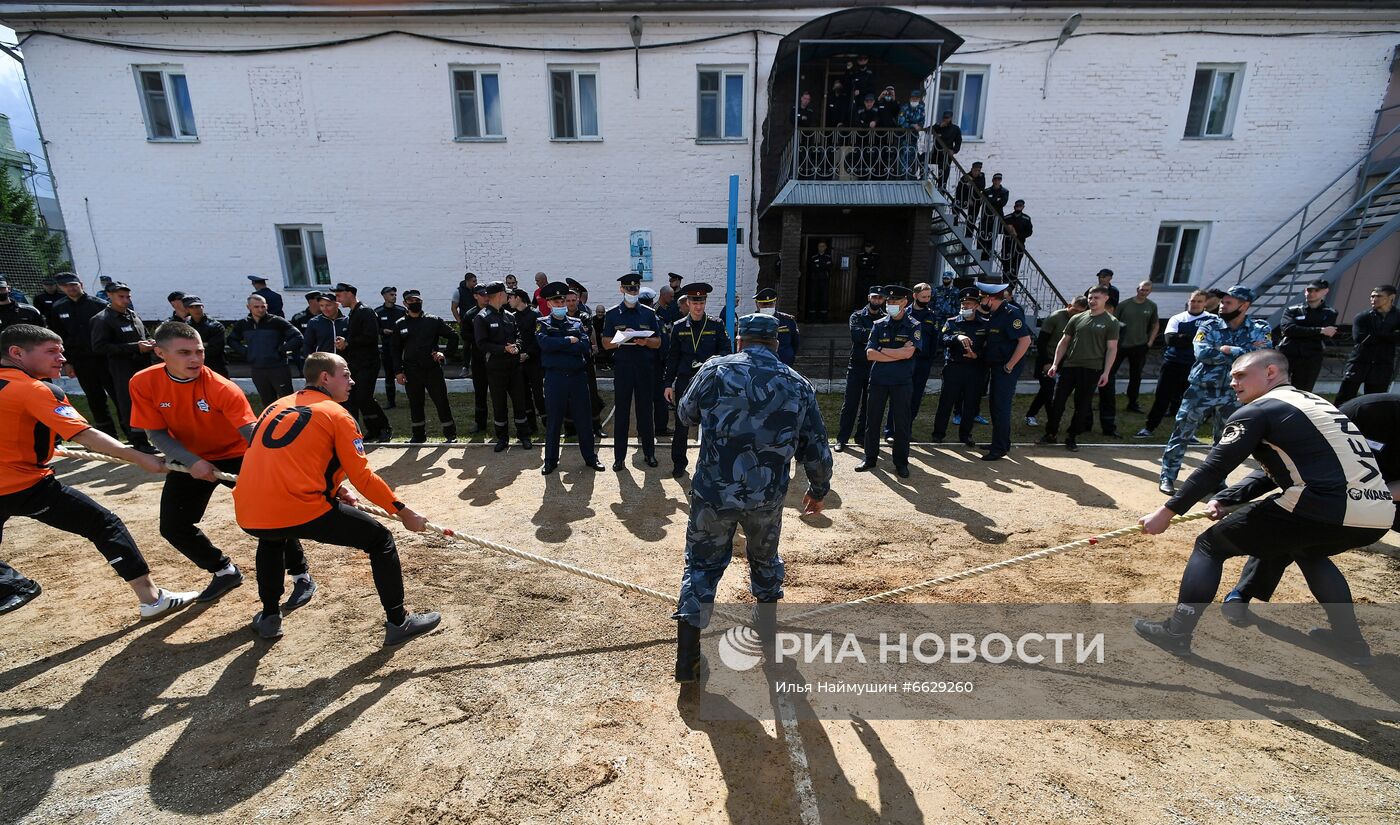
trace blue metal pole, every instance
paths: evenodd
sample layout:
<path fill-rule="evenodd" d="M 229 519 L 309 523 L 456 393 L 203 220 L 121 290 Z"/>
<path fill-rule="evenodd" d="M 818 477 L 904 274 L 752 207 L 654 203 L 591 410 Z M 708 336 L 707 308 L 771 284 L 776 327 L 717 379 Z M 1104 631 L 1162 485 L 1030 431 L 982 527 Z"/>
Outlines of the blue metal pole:
<path fill-rule="evenodd" d="M 726 307 L 727 334 L 731 343 L 735 341 L 737 272 L 737 223 L 739 180 L 739 175 L 730 175 L 729 181 L 727 272 Z"/>

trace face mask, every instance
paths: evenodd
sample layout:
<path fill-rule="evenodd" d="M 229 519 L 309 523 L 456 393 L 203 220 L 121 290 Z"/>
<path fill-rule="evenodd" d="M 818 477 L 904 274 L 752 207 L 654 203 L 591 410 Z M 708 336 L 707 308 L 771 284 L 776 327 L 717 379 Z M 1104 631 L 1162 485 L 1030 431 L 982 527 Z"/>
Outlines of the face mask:
<path fill-rule="evenodd" d="M 887 304 L 884 309 L 887 316 L 892 317 L 899 315 L 902 310 L 902 306 Z"/>
<path fill-rule="evenodd" d="M 8 303 L 10 300 L 10 295 L 9 291 L 0 291 L 0 303 Z"/>
<path fill-rule="evenodd" d="M 557 319 L 562 319 L 568 316 L 568 309 L 565 305 L 564 307 L 550 307 L 550 313 L 551 317 Z"/>
<path fill-rule="evenodd" d="M 407 310 L 416 313 L 421 313 L 423 305 L 421 301 L 407 301 L 406 306 Z"/>
<path fill-rule="evenodd" d="M 914 300 L 914 307 L 922 309 L 928 307 L 928 301 L 924 301 Z"/>
<path fill-rule="evenodd" d="M 961 317 L 965 320 L 970 320 L 976 315 L 976 309 L 965 308 L 960 310 Z"/>
<path fill-rule="evenodd" d="M 629 306 L 634 306 L 638 303 L 640 298 L 639 294 L 623 293 L 623 299 L 624 303 Z"/>
<path fill-rule="evenodd" d="M 883 304 L 871 302 L 869 305 L 869 309 L 871 313 L 878 313 L 882 311 Z"/>
<path fill-rule="evenodd" d="M 772 306 L 762 307 L 758 308 L 758 312 L 762 314 L 771 316 L 775 314 L 776 308 Z"/>
<path fill-rule="evenodd" d="M 1229 312 L 1220 311 L 1220 316 L 1223 320 L 1228 321 L 1234 320 L 1236 318 L 1242 313 L 1242 309 L 1238 308 L 1237 309 Z"/>

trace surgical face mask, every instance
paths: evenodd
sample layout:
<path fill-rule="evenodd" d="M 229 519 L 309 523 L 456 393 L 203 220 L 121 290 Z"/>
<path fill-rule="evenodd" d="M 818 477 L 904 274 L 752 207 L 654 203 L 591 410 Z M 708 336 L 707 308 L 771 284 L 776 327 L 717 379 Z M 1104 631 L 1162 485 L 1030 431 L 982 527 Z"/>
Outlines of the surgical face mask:
<path fill-rule="evenodd" d="M 762 314 L 771 316 L 775 314 L 776 310 L 775 306 L 768 306 L 764 307 L 759 307 L 757 311 Z"/>
<path fill-rule="evenodd" d="M 1227 312 L 1223 311 L 1219 313 L 1220 317 L 1227 322 L 1235 319 L 1241 314 L 1242 310 L 1240 307 L 1234 310 Z"/>
<path fill-rule="evenodd" d="M 640 296 L 639 294 L 629 293 L 623 293 L 623 299 L 624 303 L 629 306 L 634 306 L 639 302 Z"/>
<path fill-rule="evenodd" d="M 892 317 L 899 315 L 902 310 L 901 305 L 891 304 L 886 304 L 884 308 L 887 316 Z"/>
<path fill-rule="evenodd" d="M 964 308 L 960 310 L 960 314 L 963 320 L 972 320 L 976 313 L 976 310 L 972 308 Z"/>
<path fill-rule="evenodd" d="M 551 318 L 560 319 L 566 318 L 568 314 L 568 310 L 567 306 L 563 306 L 559 307 L 551 307 L 550 312 Z"/>

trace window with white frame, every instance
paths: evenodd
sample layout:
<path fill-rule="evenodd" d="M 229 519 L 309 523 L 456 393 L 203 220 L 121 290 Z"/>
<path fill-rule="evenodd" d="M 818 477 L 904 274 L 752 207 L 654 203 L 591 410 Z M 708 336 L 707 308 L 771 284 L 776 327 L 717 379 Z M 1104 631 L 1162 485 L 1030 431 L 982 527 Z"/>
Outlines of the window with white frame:
<path fill-rule="evenodd" d="M 183 67 L 174 65 L 135 66 L 134 68 L 149 140 L 176 141 L 198 140 L 191 99 Z"/>
<path fill-rule="evenodd" d="M 984 135 L 984 122 L 989 66 L 944 66 L 939 73 L 937 104 L 931 118 L 933 123 L 941 122 L 943 112 L 952 111 L 953 122 L 959 126 L 964 139 L 981 139 Z"/>
<path fill-rule="evenodd" d="M 1196 222 L 1164 222 L 1160 225 L 1150 271 L 1151 283 L 1166 285 L 1190 285 L 1196 283 L 1201 273 L 1204 257 L 1208 224 Z"/>
<path fill-rule="evenodd" d="M 498 67 L 468 67 L 454 66 L 451 71 L 452 76 L 456 140 L 504 140 L 504 135 Z"/>
<path fill-rule="evenodd" d="M 742 68 L 701 66 L 698 70 L 698 95 L 697 140 L 744 140 L 744 99 L 745 75 Z"/>
<path fill-rule="evenodd" d="M 1198 64 L 1196 71 L 1187 116 L 1184 138 L 1226 138 L 1231 136 L 1239 97 L 1244 68 L 1242 64 Z"/>
<path fill-rule="evenodd" d="M 557 140 L 580 140 L 600 138 L 598 111 L 598 76 L 597 67 L 575 67 L 551 66 L 549 71 L 551 114 L 551 138 Z"/>
<path fill-rule="evenodd" d="M 330 270 L 322 225 L 295 224 L 291 225 L 278 225 L 277 229 L 284 272 L 284 284 L 288 287 L 311 287 L 331 284 Z"/>

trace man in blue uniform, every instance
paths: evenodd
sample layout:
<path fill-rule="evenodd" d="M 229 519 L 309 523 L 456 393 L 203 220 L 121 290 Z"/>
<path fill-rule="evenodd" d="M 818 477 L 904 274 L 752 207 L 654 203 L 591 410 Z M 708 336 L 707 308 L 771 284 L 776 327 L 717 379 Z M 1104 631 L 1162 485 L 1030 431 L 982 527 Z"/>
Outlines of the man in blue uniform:
<path fill-rule="evenodd" d="M 262 296 L 267 303 L 269 314 L 279 317 L 284 317 L 284 308 L 282 296 L 270 288 L 265 277 L 258 275 L 248 275 L 247 277 L 253 288 L 253 293 Z"/>
<path fill-rule="evenodd" d="M 765 288 L 758 291 L 754 296 L 757 312 L 774 317 L 778 320 L 778 357 L 781 362 L 789 367 L 793 366 L 799 348 L 800 336 L 797 322 L 794 316 L 778 311 L 776 307 L 778 296 L 777 289 Z"/>
<path fill-rule="evenodd" d="M 842 406 L 835 450 L 840 453 L 846 449 L 847 443 L 855 432 L 864 433 L 867 419 L 867 391 L 870 363 L 866 356 L 866 348 L 874 323 L 884 316 L 885 296 L 878 289 L 868 294 L 868 304 L 851 313 L 848 321 L 851 349 L 846 375 L 845 393 Z"/>
<path fill-rule="evenodd" d="M 702 675 L 706 665 L 700 653 L 700 633 L 709 623 L 718 584 L 731 559 L 736 527 L 744 527 L 753 596 L 767 610 L 782 597 L 784 566 L 778 551 L 783 503 L 787 492 L 790 466 L 795 456 L 803 464 L 809 484 L 802 503 L 807 513 L 818 513 L 830 488 L 832 457 L 812 384 L 777 360 L 777 321 L 769 315 L 753 314 L 737 319 L 740 353 L 711 359 L 696 374 L 678 403 L 677 418 L 688 426 L 701 426 L 705 434 L 690 495 L 690 510 L 686 536 L 686 564 L 674 618 L 679 623 L 675 680 L 690 683 Z"/>
<path fill-rule="evenodd" d="M 655 374 L 655 351 L 661 347 L 661 323 L 654 310 L 640 303 L 640 274 L 634 272 L 618 277 L 623 301 L 605 312 L 601 343 L 604 349 L 614 354 L 615 422 L 614 427 L 614 471 L 624 470 L 630 426 L 630 415 L 635 405 L 637 431 L 647 467 L 656 467 L 653 405 Z M 636 337 L 617 344 L 613 340 L 618 334 L 628 332 L 647 333 L 642 337 Z"/>
<path fill-rule="evenodd" d="M 958 313 L 945 319 L 940 331 L 942 347 L 945 356 L 941 390 L 931 440 L 940 443 L 946 438 L 950 416 L 958 412 L 959 441 L 968 446 L 976 446 L 972 433 L 982 391 L 986 383 L 986 372 L 981 360 L 986 344 L 986 320 L 978 311 L 982 293 L 975 287 L 966 287 L 961 294 L 961 307 Z"/>
<path fill-rule="evenodd" d="M 911 290 L 901 285 L 884 286 L 886 317 L 874 323 L 866 351 L 871 366 L 869 378 L 867 424 L 864 440 L 865 460 L 854 469 L 859 472 L 872 470 L 877 464 L 882 423 L 887 401 L 893 416 L 893 459 L 897 476 L 908 479 L 910 473 L 908 464 L 911 429 L 910 406 L 915 354 L 922 346 L 922 337 L 919 325 L 910 318 L 907 311 L 912 295 Z"/>
<path fill-rule="evenodd" d="M 1011 445 L 1012 401 L 1024 358 L 1031 344 L 1030 331 L 1020 308 L 1007 300 L 1009 283 L 976 283 L 982 294 L 982 308 L 988 315 L 986 327 L 987 343 L 982 355 L 982 362 L 990 373 L 989 408 L 993 432 L 988 452 L 981 457 L 985 462 L 998 460 L 1008 455 Z"/>
<path fill-rule="evenodd" d="M 687 448 L 690 425 L 681 417 L 678 401 L 685 395 L 689 383 L 705 362 L 714 356 L 730 354 L 730 346 L 726 331 L 718 320 L 705 313 L 707 297 L 713 289 L 708 283 L 691 283 L 681 287 L 681 294 L 686 298 L 688 314 L 673 325 L 668 350 L 668 361 L 664 380 L 666 385 L 665 394 L 667 402 L 678 405 L 671 449 L 673 465 L 672 477 L 679 478 L 684 474 L 688 465 Z"/>
<path fill-rule="evenodd" d="M 561 282 L 551 282 L 542 287 L 541 295 L 550 308 L 549 314 L 538 321 L 536 335 L 539 344 L 544 375 L 544 390 L 546 410 L 546 431 L 544 457 L 541 473 L 547 476 L 558 466 L 560 436 L 566 411 L 578 422 L 587 422 L 591 415 L 591 402 L 586 365 L 591 356 L 591 344 L 582 320 L 569 317 L 567 303 L 570 286 Z M 579 446 L 586 465 L 598 472 L 605 469 L 596 455 L 592 428 L 585 424 L 577 428 Z"/>
<path fill-rule="evenodd" d="M 1218 438 L 1223 424 L 1239 407 L 1238 397 L 1230 387 L 1231 364 L 1240 356 L 1253 351 L 1272 347 L 1269 323 L 1261 319 L 1250 319 L 1247 313 L 1256 293 L 1249 287 L 1238 285 L 1230 288 L 1220 302 L 1219 315 L 1208 315 L 1199 322 L 1193 344 L 1196 362 L 1190 373 L 1188 386 L 1177 414 L 1175 427 L 1162 456 L 1159 489 L 1165 495 L 1175 495 L 1175 484 L 1187 446 L 1194 441 L 1196 432 L 1207 417 L 1214 415 L 1217 423 L 1216 432 Z"/>

